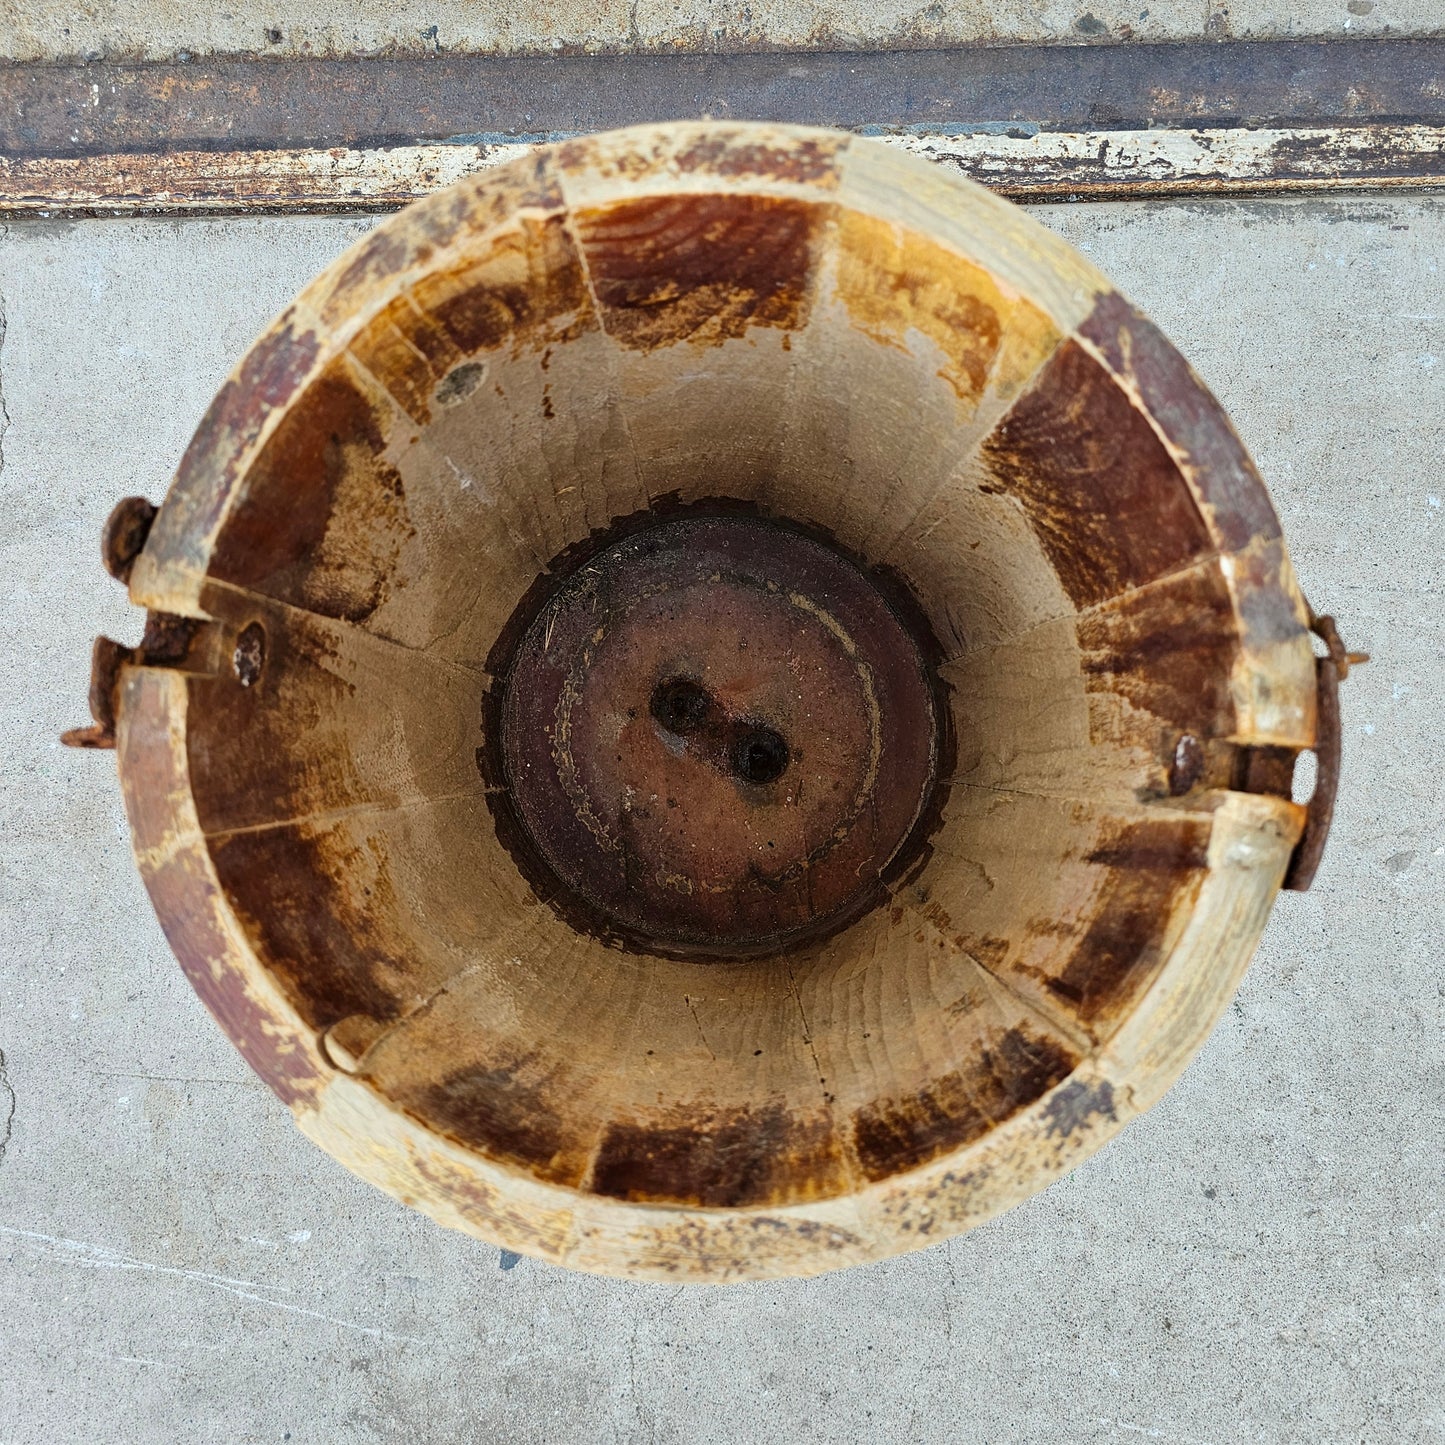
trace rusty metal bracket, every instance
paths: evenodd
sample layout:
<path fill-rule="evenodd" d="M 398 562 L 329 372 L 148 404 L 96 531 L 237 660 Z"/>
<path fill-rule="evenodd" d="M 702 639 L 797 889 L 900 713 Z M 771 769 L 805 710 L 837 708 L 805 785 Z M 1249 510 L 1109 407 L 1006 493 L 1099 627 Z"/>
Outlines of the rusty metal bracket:
<path fill-rule="evenodd" d="M 93 725 L 67 730 L 60 739 L 65 746 L 90 749 L 115 749 L 117 698 L 122 666 L 129 664 L 177 667 L 192 662 L 193 645 L 203 623 L 199 620 L 150 610 L 139 647 L 129 647 L 101 635 L 93 645 L 88 699 Z M 136 558 L 143 548 L 157 512 L 156 506 L 143 497 L 126 497 L 113 508 L 103 528 L 100 551 L 104 569 L 119 582 L 127 583 Z"/>
<path fill-rule="evenodd" d="M 116 745 L 116 695 L 121 665 L 136 660 L 137 650 L 118 643 L 101 635 L 93 643 L 91 675 L 88 696 L 93 725 L 64 731 L 60 740 L 65 746 L 92 749 L 114 749 Z"/>
<path fill-rule="evenodd" d="M 1316 659 L 1317 692 L 1316 783 L 1308 804 L 1305 827 L 1293 852 L 1282 886 L 1293 891 L 1308 891 L 1322 860 L 1333 818 L 1338 789 L 1342 746 L 1338 684 L 1347 677 L 1351 666 L 1369 661 L 1368 653 L 1348 652 L 1338 632 L 1334 617 L 1311 615 L 1310 628 L 1327 646 L 1328 655 Z"/>
<path fill-rule="evenodd" d="M 80 748 L 113 749 L 116 745 L 117 699 L 122 666 L 132 665 L 194 669 L 208 651 L 196 642 L 206 624 L 203 620 L 154 611 L 149 612 L 140 646 L 130 648 L 101 635 L 93 644 L 89 703 L 94 725 L 66 731 L 61 737 L 63 745 Z"/>

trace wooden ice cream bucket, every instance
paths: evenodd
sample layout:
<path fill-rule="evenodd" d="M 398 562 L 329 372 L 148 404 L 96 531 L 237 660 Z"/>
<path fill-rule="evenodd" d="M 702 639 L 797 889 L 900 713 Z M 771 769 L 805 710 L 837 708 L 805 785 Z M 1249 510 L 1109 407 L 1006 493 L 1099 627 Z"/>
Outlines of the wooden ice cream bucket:
<path fill-rule="evenodd" d="M 1169 1088 L 1236 989 L 1307 823 L 1290 794 L 1295 755 L 1317 745 L 1317 678 L 1307 612 L 1265 487 L 1219 406 L 1164 337 L 1075 252 L 1016 208 L 926 163 L 836 132 L 705 123 L 631 130 L 564 143 L 436 194 L 383 223 L 324 272 L 259 340 L 215 398 L 159 511 L 123 503 L 107 532 L 107 560 L 150 619 L 139 649 L 99 643 L 90 744 L 115 744 L 139 865 L 169 939 L 204 1003 L 309 1137 L 363 1177 L 449 1226 L 579 1270 L 710 1282 L 819 1272 L 935 1243 L 1010 1207 L 1087 1156 Z"/>

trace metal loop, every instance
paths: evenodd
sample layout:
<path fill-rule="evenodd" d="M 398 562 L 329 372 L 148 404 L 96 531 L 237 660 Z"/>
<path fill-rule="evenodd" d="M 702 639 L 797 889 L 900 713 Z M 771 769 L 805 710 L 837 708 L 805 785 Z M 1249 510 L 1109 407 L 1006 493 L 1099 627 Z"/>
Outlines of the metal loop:
<path fill-rule="evenodd" d="M 1369 662 L 1369 654 L 1347 651 L 1332 616 L 1317 616 L 1311 610 L 1309 627 L 1326 644 L 1328 656 L 1316 659 L 1317 703 L 1317 730 L 1314 750 L 1318 764 L 1314 790 L 1308 803 L 1305 826 L 1291 856 L 1282 887 L 1295 891 L 1307 891 L 1321 863 L 1332 822 L 1338 790 L 1342 748 L 1338 684 L 1347 677 L 1351 666 Z"/>

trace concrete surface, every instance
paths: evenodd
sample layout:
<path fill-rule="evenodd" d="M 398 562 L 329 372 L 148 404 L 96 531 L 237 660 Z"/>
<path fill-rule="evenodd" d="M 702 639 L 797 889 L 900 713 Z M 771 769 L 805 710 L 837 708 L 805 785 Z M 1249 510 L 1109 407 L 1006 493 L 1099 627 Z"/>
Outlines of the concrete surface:
<path fill-rule="evenodd" d="M 305 1142 L 210 1022 L 173 963 L 129 859 L 112 758 L 59 749 L 60 729 L 83 721 L 88 647 L 97 630 L 134 641 L 139 629 L 95 557 L 99 526 L 116 497 L 160 491 L 205 403 L 247 342 L 300 284 L 370 223 L 351 219 L 32 224 L 0 236 L 5 454 L 0 472 L 0 641 L 10 682 L 0 695 L 0 1286 L 0 1443 L 68 1442 L 873 1442 L 1412 1442 L 1444 1439 L 1445 988 L 1439 963 L 1445 895 L 1445 620 L 1440 579 L 1445 550 L 1445 200 L 1395 199 L 1056 208 L 1037 212 L 1090 254 L 1165 325 L 1232 410 L 1276 494 L 1305 587 L 1376 660 L 1347 682 L 1345 792 L 1330 852 L 1314 892 L 1281 898 L 1247 983 L 1199 1059 L 1161 1106 L 1069 1178 L 993 1225 L 927 1253 L 819 1280 L 710 1290 L 636 1286 L 570 1275 L 447 1233 L 355 1180 Z"/>
<path fill-rule="evenodd" d="M 831 49 L 1021 42 L 1306 37 L 1344 35 L 1424 35 L 1445 32 L 1442 0 L 1001 0 L 874 0 L 621 0 L 498 0 L 291 0 L 258 10 L 221 0 L 0 0 L 0 56 L 26 61 L 94 57 L 168 60 L 189 54 L 257 52 L 269 55 L 341 55 L 434 51 L 545 53 L 556 51 Z"/>

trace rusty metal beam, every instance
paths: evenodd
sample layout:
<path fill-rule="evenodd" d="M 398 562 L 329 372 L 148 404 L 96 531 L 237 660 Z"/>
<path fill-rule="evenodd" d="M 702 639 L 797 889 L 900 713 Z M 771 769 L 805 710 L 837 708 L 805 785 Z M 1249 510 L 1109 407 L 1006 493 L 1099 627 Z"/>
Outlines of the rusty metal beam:
<path fill-rule="evenodd" d="M 879 134 L 1023 199 L 1445 185 L 1445 40 L 1378 40 L 1004 47 L 882 53 L 418 58 L 319 60 L 218 59 L 171 65 L 12 66 L 0 68 L 0 213 L 101 214 L 258 210 L 387 209 L 538 140 L 649 120 L 701 115 L 828 124 Z"/>
<path fill-rule="evenodd" d="M 1297 126 L 1348 122 L 1445 123 L 1445 40 L 1194 42 L 1181 44 L 995 47 L 875 53 L 414 58 L 317 60 L 216 59 L 171 65 L 14 66 L 0 70 L 0 153 L 70 155 L 175 149 L 362 147 L 422 139 L 570 134 L 653 120 L 699 116 L 825 124 L 849 128 L 1020 123 L 1048 130 L 1079 131 L 1163 126 Z"/>
<path fill-rule="evenodd" d="M 1367 126 L 1288 130 L 1219 130 L 1046 133 L 1023 137 L 910 133 L 880 138 L 956 170 L 1017 201 L 1036 201 L 1445 188 L 1445 127 Z M 67 157 L 0 157 L 0 216 L 85 216 L 372 212 L 394 210 L 466 175 L 518 157 L 528 145 L 426 144 L 365 149 L 197 151 Z"/>

